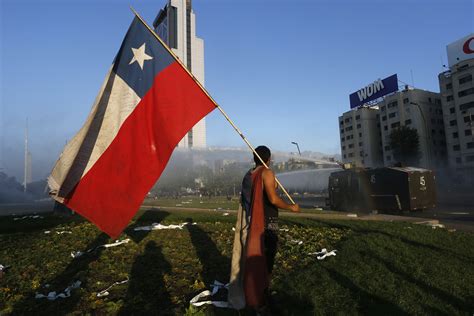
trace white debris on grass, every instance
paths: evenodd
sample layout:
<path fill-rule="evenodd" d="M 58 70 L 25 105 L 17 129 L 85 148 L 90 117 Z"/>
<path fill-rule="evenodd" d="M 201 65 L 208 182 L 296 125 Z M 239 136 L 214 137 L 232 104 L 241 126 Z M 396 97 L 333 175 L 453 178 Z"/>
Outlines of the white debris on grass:
<path fill-rule="evenodd" d="M 28 215 L 26 216 L 13 218 L 14 221 L 28 219 L 42 219 L 43 217 L 44 216 L 36 215 Z"/>
<path fill-rule="evenodd" d="M 72 231 L 56 231 L 56 234 L 60 235 L 61 234 L 72 234 Z M 48 230 L 43 233 L 47 234 L 49 234 L 52 232 Z"/>
<path fill-rule="evenodd" d="M 80 287 L 81 283 L 82 282 L 78 280 L 74 282 L 69 286 L 61 293 L 58 294 L 54 291 L 50 292 L 46 295 L 40 294 L 41 293 L 36 293 L 35 298 L 37 299 L 46 298 L 51 301 L 53 301 L 59 298 L 66 298 L 71 296 L 71 291 Z"/>
<path fill-rule="evenodd" d="M 226 213 L 221 214 L 224 216 L 228 216 L 230 214 L 226 212 Z"/>
<path fill-rule="evenodd" d="M 281 228 L 279 229 L 280 231 L 289 232 L 289 229 L 287 228 Z"/>
<path fill-rule="evenodd" d="M 176 225 L 172 224 L 168 225 L 163 225 L 159 223 L 154 223 L 148 226 L 142 226 L 134 228 L 134 231 L 148 231 L 153 230 L 172 229 L 183 229 L 184 227 L 190 223 L 187 222 Z M 193 225 L 197 225 L 197 223 L 195 222 L 191 224 Z"/>
<path fill-rule="evenodd" d="M 442 224 L 440 224 L 438 220 L 431 220 L 427 221 L 423 221 L 414 223 L 417 224 L 430 226 L 434 229 L 439 228 L 444 228 L 446 227 Z"/>
<path fill-rule="evenodd" d="M 73 258 L 77 258 L 87 253 L 91 253 L 100 248 L 106 248 L 115 247 L 130 242 L 130 239 L 125 239 L 121 241 L 117 240 L 116 242 L 108 244 L 101 245 L 87 250 L 88 251 L 83 252 L 79 251 L 75 251 L 71 252 L 71 257 Z"/>
<path fill-rule="evenodd" d="M 0 265 L 0 272 L 3 272 L 10 268 L 12 266 L 5 266 L 1 264 Z"/>
<path fill-rule="evenodd" d="M 336 251 L 338 250 L 333 250 L 329 252 L 328 252 L 326 248 L 324 248 L 319 252 L 308 253 L 310 254 L 308 255 L 316 255 L 318 260 L 322 260 L 329 256 L 336 256 Z"/>
<path fill-rule="evenodd" d="M 200 299 L 210 296 L 212 296 L 216 294 L 219 290 L 219 289 L 224 288 L 228 290 L 229 283 L 225 284 L 216 280 L 215 279 L 213 284 L 211 284 L 212 290 L 212 291 L 207 290 L 203 291 L 191 299 L 190 304 L 197 307 L 208 304 L 213 305 L 217 307 L 224 308 L 228 308 L 230 307 L 228 302 L 226 301 L 217 301 L 209 300 L 200 301 Z"/>
<path fill-rule="evenodd" d="M 303 244 L 303 241 L 299 240 L 291 240 L 292 243 L 295 243 L 299 245 Z"/>
<path fill-rule="evenodd" d="M 359 215 L 355 214 L 350 213 L 352 214 L 347 214 L 347 217 L 357 218 L 358 216 Z"/>
<path fill-rule="evenodd" d="M 96 297 L 102 297 L 107 296 L 111 293 L 107 292 L 113 287 L 117 285 L 123 284 L 128 282 L 129 280 L 128 276 L 126 280 L 114 282 L 114 283 L 105 289 L 97 293 Z"/>

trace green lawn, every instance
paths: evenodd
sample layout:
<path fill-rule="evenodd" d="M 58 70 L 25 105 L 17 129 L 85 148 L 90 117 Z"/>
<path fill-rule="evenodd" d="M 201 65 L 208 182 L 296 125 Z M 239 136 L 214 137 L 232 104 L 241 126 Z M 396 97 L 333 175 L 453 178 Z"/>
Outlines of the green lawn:
<path fill-rule="evenodd" d="M 234 311 L 209 307 L 189 308 L 189 300 L 216 279 L 224 282 L 228 280 L 235 216 L 224 216 L 220 213 L 205 214 L 180 211 L 149 211 L 140 213 L 120 239 L 131 238 L 130 243 L 111 248 L 103 248 L 75 259 L 70 256 L 71 251 L 83 251 L 112 241 L 90 224 L 76 217 L 66 219 L 52 216 L 15 221 L 11 218 L 0 218 L 0 264 L 12 266 L 0 281 L 0 315 L 19 314 L 108 314 L 137 315 L 166 314 L 239 315 Z M 474 237 L 472 233 L 456 232 L 405 223 L 350 221 L 323 221 L 311 219 L 283 218 L 281 227 L 289 229 L 280 233 L 280 246 L 272 285 L 276 307 L 282 315 L 343 314 L 457 314 L 472 315 L 474 308 Z M 72 291 L 71 297 L 54 301 L 34 298 L 35 293 L 61 292 L 76 279 L 82 281 L 81 287 Z M 177 224 L 188 220 L 199 224 L 186 226 L 183 230 L 133 231 L 134 227 L 159 222 L 163 224 Z M 337 256 L 320 261 L 308 254 L 322 248 L 337 249 Z M 129 278 L 130 282 L 110 288 L 110 296 L 99 298 L 96 293 L 114 283 Z M 70 231 L 73 233 L 55 234 L 60 231 Z M 296 241 L 303 240 L 300 246 Z"/>

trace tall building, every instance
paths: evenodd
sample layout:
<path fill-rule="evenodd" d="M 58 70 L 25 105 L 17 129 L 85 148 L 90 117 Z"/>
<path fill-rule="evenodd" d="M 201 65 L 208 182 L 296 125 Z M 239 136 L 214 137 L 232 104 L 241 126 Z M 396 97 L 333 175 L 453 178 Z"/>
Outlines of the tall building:
<path fill-rule="evenodd" d="M 192 7 L 192 0 L 169 0 L 167 4 L 158 14 L 153 23 L 155 30 L 162 40 L 166 42 L 171 49 L 178 57 L 181 61 L 201 83 L 204 87 L 205 82 L 204 69 L 204 41 L 196 36 L 196 19 Z M 188 148 L 202 148 L 206 147 L 206 123 L 204 117 L 187 133 L 179 143 L 177 147 Z"/>
<path fill-rule="evenodd" d="M 377 107 L 362 107 L 344 113 L 339 119 L 339 123 L 341 142 L 341 149 L 342 159 L 344 163 L 349 163 L 358 167 L 369 167 L 373 168 L 383 166 L 383 160 L 380 135 L 379 110 Z"/>
<path fill-rule="evenodd" d="M 420 158 L 419 166 L 432 169 L 444 166 L 446 159 L 446 145 L 441 102 L 439 93 L 416 89 L 406 89 L 389 94 L 379 99 L 368 107 L 357 108 L 343 114 L 339 119 L 342 158 L 344 163 L 350 163 L 355 166 L 368 167 L 391 166 L 398 162 L 393 155 L 393 151 L 390 145 L 390 135 L 393 131 L 401 126 L 406 126 L 418 130 Z"/>
<path fill-rule="evenodd" d="M 472 179 L 474 175 L 474 83 L 473 79 L 474 73 L 474 33 L 450 44 L 447 47 L 449 66 L 449 70 L 439 74 L 439 81 L 446 134 L 449 166 Z"/>
<path fill-rule="evenodd" d="M 383 101 L 379 103 L 380 113 L 381 138 L 382 142 L 384 166 L 392 165 L 397 162 L 393 155 L 393 151 L 390 147 L 390 135 L 393 130 L 402 126 L 406 126 L 417 130 L 419 141 L 420 160 L 419 166 L 430 169 L 444 167 L 446 160 L 446 147 L 445 132 L 441 102 L 439 93 L 432 92 L 418 89 L 406 89 L 386 96 Z"/>

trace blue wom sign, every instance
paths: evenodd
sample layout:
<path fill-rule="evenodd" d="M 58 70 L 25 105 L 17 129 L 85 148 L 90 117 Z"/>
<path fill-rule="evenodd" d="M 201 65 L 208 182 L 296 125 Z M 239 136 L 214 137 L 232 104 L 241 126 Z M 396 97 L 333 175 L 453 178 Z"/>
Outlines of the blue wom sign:
<path fill-rule="evenodd" d="M 379 98 L 390 93 L 398 91 L 398 82 L 397 73 L 384 79 L 379 79 L 363 88 L 355 92 L 350 95 L 350 109 L 358 107 L 366 103 Z"/>

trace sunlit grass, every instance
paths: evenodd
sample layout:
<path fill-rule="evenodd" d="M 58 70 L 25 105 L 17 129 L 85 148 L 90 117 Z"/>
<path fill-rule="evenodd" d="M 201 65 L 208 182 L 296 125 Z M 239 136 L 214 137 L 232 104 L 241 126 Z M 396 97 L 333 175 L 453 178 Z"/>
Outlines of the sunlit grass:
<path fill-rule="evenodd" d="M 202 213 L 169 210 L 141 212 L 120 238 L 131 238 L 129 243 L 116 247 L 98 250 L 75 259 L 69 254 L 73 251 L 84 251 L 102 244 L 113 242 L 89 223 L 77 217 L 63 218 L 48 216 L 42 219 L 15 221 L 10 217 L 0 219 L 0 264 L 12 266 L 0 281 L 0 314 L 125 314 L 212 314 L 238 315 L 233 311 L 209 307 L 189 308 L 189 300 L 216 279 L 226 283 L 229 273 L 235 215 L 223 216 L 222 212 Z M 276 308 L 284 315 L 331 314 L 471 314 L 474 310 L 474 241 L 473 234 L 401 223 L 351 221 L 323 221 L 311 219 L 281 218 L 280 247 L 276 262 L 272 286 Z M 61 292 L 76 279 L 82 281 L 81 288 L 72 291 L 71 297 L 54 301 L 34 299 L 35 293 Z M 177 224 L 185 221 L 198 223 L 180 230 L 134 231 L 134 227 L 159 222 L 163 224 Z M 308 253 L 322 250 L 320 248 L 337 249 L 337 256 L 320 261 Z M 130 282 L 112 287 L 109 296 L 97 297 L 97 293 L 117 281 L 122 281 L 128 278 Z M 70 231 L 71 233 L 56 234 L 61 231 Z"/>

